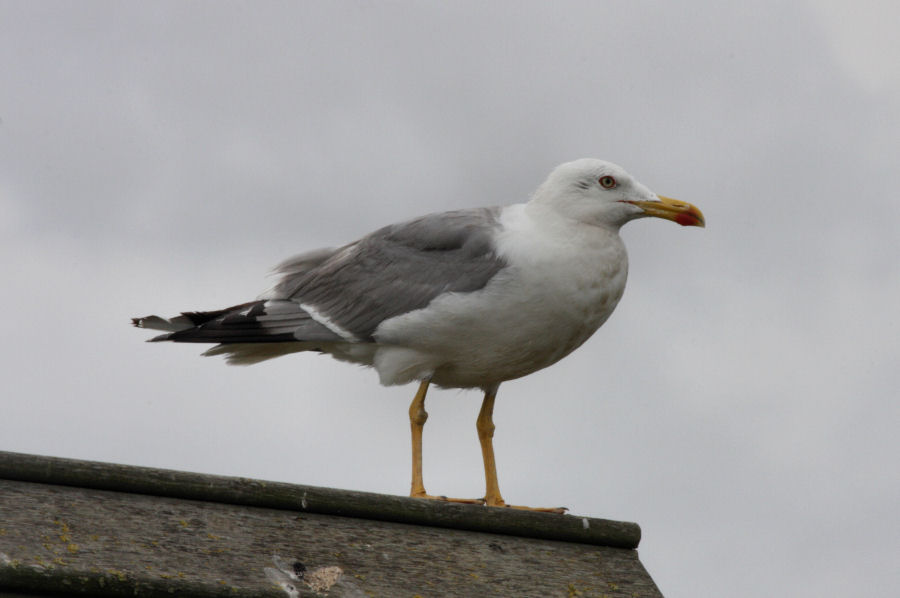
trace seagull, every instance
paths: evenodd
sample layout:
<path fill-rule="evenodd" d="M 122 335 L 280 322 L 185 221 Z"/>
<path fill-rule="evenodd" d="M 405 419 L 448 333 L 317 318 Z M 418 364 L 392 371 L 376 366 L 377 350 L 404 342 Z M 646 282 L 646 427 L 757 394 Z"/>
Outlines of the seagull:
<path fill-rule="evenodd" d="M 704 216 L 696 206 L 653 193 L 616 164 L 588 157 L 557 166 L 526 203 L 436 213 L 387 226 L 342 247 L 313 250 L 286 260 L 275 268 L 279 282 L 256 300 L 219 310 L 184 312 L 170 319 L 153 316 L 132 319 L 136 327 L 166 331 L 149 340 L 216 344 L 203 355 L 224 355 L 230 364 L 246 365 L 297 352 L 313 351 L 375 369 L 383 385 L 419 384 L 409 409 L 412 443 L 411 497 L 478 503 L 495 507 L 508 506 L 500 493 L 493 447 L 493 410 L 499 385 L 550 366 L 581 346 L 610 316 L 623 294 L 628 271 L 627 252 L 618 231 L 626 222 L 643 217 L 663 218 L 685 226 L 705 226 Z M 428 416 L 424 399 L 430 384 L 445 388 L 477 388 L 485 393 L 476 424 L 487 482 L 483 499 L 454 499 L 426 494 L 422 474 L 422 431 Z M 519 508 L 563 513 L 566 508 Z"/>

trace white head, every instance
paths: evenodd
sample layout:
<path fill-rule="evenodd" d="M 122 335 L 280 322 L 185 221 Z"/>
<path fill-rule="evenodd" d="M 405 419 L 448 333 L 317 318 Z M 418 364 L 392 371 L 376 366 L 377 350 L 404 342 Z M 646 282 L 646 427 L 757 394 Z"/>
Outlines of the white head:
<path fill-rule="evenodd" d="M 530 203 L 548 206 L 560 214 L 588 224 L 611 227 L 617 229 L 632 219 L 650 216 L 668 219 L 683 225 L 704 226 L 703 214 L 693 205 L 657 195 L 633 178 L 620 166 L 603 160 L 585 158 L 563 164 L 554 169 L 543 184 L 536 191 Z"/>

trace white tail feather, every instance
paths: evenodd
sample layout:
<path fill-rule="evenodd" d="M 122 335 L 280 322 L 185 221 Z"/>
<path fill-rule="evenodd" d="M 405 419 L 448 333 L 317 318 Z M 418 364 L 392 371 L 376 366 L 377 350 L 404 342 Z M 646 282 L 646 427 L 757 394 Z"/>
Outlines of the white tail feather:
<path fill-rule="evenodd" d="M 191 328 L 195 325 L 186 317 L 181 315 L 168 319 L 162 318 L 155 315 L 140 318 L 136 318 L 132 321 L 136 327 L 170 332 L 174 332 Z"/>

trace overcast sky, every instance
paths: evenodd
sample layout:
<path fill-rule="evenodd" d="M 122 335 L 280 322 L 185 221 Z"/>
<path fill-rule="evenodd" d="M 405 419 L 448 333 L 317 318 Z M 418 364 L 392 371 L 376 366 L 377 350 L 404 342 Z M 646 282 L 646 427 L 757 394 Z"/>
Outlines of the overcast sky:
<path fill-rule="evenodd" d="M 622 230 L 632 258 L 629 285 L 615 315 L 586 345 L 553 367 L 501 386 L 495 413 L 497 458 L 503 497 L 516 504 L 569 507 L 574 514 L 635 521 L 644 529 L 640 557 L 666 596 L 888 596 L 900 588 L 900 480 L 897 476 L 900 372 L 900 60 L 896 2 L 524 2 L 70 3 L 0 2 L 0 266 L 4 320 L 0 449 L 398 494 L 409 485 L 408 405 L 415 388 L 379 386 L 376 373 L 314 355 L 295 355 L 248 368 L 229 367 L 195 345 L 147 344 L 129 317 L 218 308 L 252 299 L 271 284 L 266 272 L 285 257 L 309 249 L 346 243 L 382 225 L 434 211 L 524 201 L 555 165 L 581 156 L 618 162 L 652 190 L 697 204 L 707 217 L 707 229 L 685 229 L 660 220 L 634 222 Z M 430 492 L 470 497 L 484 494 L 480 454 L 474 428 L 480 393 L 445 390 L 430 393 L 425 438 L 425 483 Z"/>

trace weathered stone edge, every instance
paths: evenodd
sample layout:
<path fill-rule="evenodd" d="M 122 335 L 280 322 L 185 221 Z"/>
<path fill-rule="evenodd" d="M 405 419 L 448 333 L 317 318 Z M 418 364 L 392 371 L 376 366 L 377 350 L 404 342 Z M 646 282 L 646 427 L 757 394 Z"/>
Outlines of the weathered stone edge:
<path fill-rule="evenodd" d="M 11 595 L 6 591 L 21 591 L 33 596 L 37 591 L 44 595 L 64 596 L 79 595 L 95 596 L 99 598 L 116 598 L 130 596 L 150 598 L 168 596 L 189 596 L 193 598 L 284 598 L 285 590 L 274 586 L 269 590 L 239 588 L 223 584 L 212 584 L 173 579 L 157 580 L 145 577 L 137 577 L 123 572 L 75 571 L 64 568 L 29 566 L 12 563 L 0 564 L 0 597 Z M 316 593 L 295 587 L 297 598 L 312 598 Z"/>
<path fill-rule="evenodd" d="M 639 545 L 641 533 L 638 524 L 603 519 L 477 506 L 363 492 L 152 468 L 0 451 L 0 479 L 79 487 L 266 508 L 316 513 L 411 524 L 632 549 Z"/>

